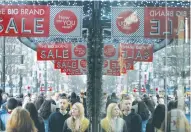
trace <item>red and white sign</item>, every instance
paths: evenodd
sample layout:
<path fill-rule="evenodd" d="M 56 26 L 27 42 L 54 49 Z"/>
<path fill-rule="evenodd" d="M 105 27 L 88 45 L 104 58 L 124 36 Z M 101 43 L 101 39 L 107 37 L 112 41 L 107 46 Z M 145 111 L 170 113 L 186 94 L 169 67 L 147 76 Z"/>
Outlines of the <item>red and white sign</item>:
<path fill-rule="evenodd" d="M 117 18 L 116 23 L 118 30 L 125 34 L 131 34 L 135 32 L 139 29 L 140 22 L 138 16 L 137 17 L 137 13 L 135 10 L 134 12 L 126 10 L 126 11 L 121 12 Z"/>
<path fill-rule="evenodd" d="M 72 46 L 72 59 L 87 59 L 87 43 L 73 43 Z"/>
<path fill-rule="evenodd" d="M 72 47 L 71 49 L 72 45 L 71 43 L 67 43 L 61 44 L 63 43 L 59 43 L 57 44 L 48 44 L 50 45 L 44 44 L 39 44 L 37 47 L 37 60 L 41 61 L 42 60 L 71 60 L 72 58 L 72 52 L 71 54 Z"/>
<path fill-rule="evenodd" d="M 116 52 L 116 50 L 113 45 L 105 45 L 104 48 L 104 55 L 107 57 L 111 57 L 115 56 Z"/>
<path fill-rule="evenodd" d="M 50 12 L 50 8 L 47 6 L 42 6 L 34 5 L 36 6 L 26 5 L 19 6 L 17 5 L 0 5 L 0 36 L 11 36 L 30 37 L 48 37 L 49 35 L 49 30 Z"/>
<path fill-rule="evenodd" d="M 149 44 L 127 44 L 121 43 L 120 46 L 121 50 L 120 48 L 121 51 L 120 51 L 123 58 L 128 60 L 129 59 L 133 59 L 135 61 L 148 62 L 152 62 L 153 60 L 153 45 Z"/>
<path fill-rule="evenodd" d="M 50 36 L 57 36 L 71 37 L 75 38 L 82 37 L 83 19 L 83 7 L 81 6 L 50 6 L 50 27 L 49 25 L 50 31 Z"/>
<path fill-rule="evenodd" d="M 163 7 L 157 7 L 159 8 L 153 7 L 145 7 L 145 18 L 144 16 L 145 26 L 144 31 L 145 37 L 152 38 L 165 38 L 166 36 L 169 38 L 178 38 L 179 34 L 184 33 L 185 31 L 185 26 L 184 28 L 185 22 L 185 20 L 184 19 L 180 20 L 177 18 L 181 17 L 186 18 L 188 19 L 188 23 L 190 23 L 190 8 L 186 8 L 170 7 L 167 8 Z M 190 27 L 189 25 L 187 30 L 189 33 L 190 35 Z M 190 36 L 189 34 L 188 36 Z M 180 37 L 179 38 L 180 40 Z"/>
<path fill-rule="evenodd" d="M 87 45 L 81 44 L 77 44 L 79 45 L 74 46 L 74 53 L 76 57 L 84 57 L 86 55 Z"/>
<path fill-rule="evenodd" d="M 84 58 L 84 60 L 79 60 L 81 68 L 82 67 L 83 68 L 87 68 L 87 62 Z"/>
<path fill-rule="evenodd" d="M 55 66 L 55 68 L 60 68 L 62 73 L 66 73 L 66 75 L 85 75 L 87 72 L 87 61 L 85 60 L 72 60 L 68 61 L 56 61 Z M 69 62 L 69 64 L 67 67 L 66 64 L 68 64 L 67 62 Z M 62 66 L 58 66 L 61 64 L 62 64 Z"/>
<path fill-rule="evenodd" d="M 57 60 L 56 62 L 55 60 L 54 67 L 56 69 L 78 69 L 78 60 Z"/>
<path fill-rule="evenodd" d="M 66 75 L 84 75 L 79 68 L 77 69 L 61 69 L 61 73 L 66 73 Z"/>
<path fill-rule="evenodd" d="M 120 62 L 117 60 L 110 60 L 110 69 L 121 69 L 126 70 L 122 72 L 125 73 L 126 73 L 127 70 L 134 70 L 134 63 L 132 59 L 128 59 L 130 60 L 123 60 L 120 65 Z"/>
<path fill-rule="evenodd" d="M 61 12 L 57 13 L 54 19 L 54 24 L 57 30 L 60 31 L 60 32 L 66 34 L 64 33 L 69 33 L 73 31 L 75 31 L 73 30 L 77 27 L 78 21 L 76 16 L 72 11 L 68 10 L 62 10 Z"/>
<path fill-rule="evenodd" d="M 118 59 L 118 55 L 119 51 L 118 53 L 119 44 L 104 44 L 104 59 L 107 60 L 117 60 Z"/>

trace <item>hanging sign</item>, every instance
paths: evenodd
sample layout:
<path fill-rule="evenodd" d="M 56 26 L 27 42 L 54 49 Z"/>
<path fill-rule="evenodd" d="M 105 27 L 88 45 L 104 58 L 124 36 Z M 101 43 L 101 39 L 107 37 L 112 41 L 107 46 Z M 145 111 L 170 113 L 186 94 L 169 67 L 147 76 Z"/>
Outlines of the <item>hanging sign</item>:
<path fill-rule="evenodd" d="M 190 8 L 170 7 L 146 7 L 130 8 L 124 7 L 126 8 L 118 7 L 112 7 L 112 14 L 111 23 L 112 21 L 111 31 L 112 37 L 116 38 L 121 37 L 136 37 L 155 38 L 159 38 L 163 39 L 167 37 L 168 38 L 172 39 L 173 38 L 178 38 L 179 34 L 183 33 L 185 32 L 185 18 L 187 18 L 189 24 L 190 22 Z M 190 24 L 187 29 L 189 35 L 187 36 L 190 36 Z M 180 20 L 179 17 L 183 17 L 184 19 Z M 179 36 L 179 39 L 184 39 L 184 37 L 180 38 Z"/>
<path fill-rule="evenodd" d="M 50 36 L 54 36 L 71 37 L 82 37 L 82 33 L 83 15 L 83 7 L 81 6 L 55 6 L 51 6 L 50 9 L 50 28 Z"/>
<path fill-rule="evenodd" d="M 41 61 L 42 60 L 70 60 L 72 59 L 72 55 L 71 50 L 72 44 L 70 43 L 59 43 L 57 44 L 48 44 L 50 45 L 44 44 L 39 44 L 37 47 L 37 60 Z"/>
<path fill-rule="evenodd" d="M 65 64 L 63 66 L 56 67 L 56 65 L 58 66 L 58 63 L 55 65 L 55 67 L 60 69 L 61 69 L 62 74 L 63 73 L 66 73 L 66 75 L 85 75 L 87 72 L 87 62 L 84 58 L 83 60 L 72 60 L 68 61 L 71 63 L 69 64 L 73 64 L 73 66 L 69 65 L 70 66 L 66 66 L 65 63 L 69 62 L 67 61 L 59 61 L 57 62 L 62 62 L 62 64 Z"/>
<path fill-rule="evenodd" d="M 9 36 L 30 37 L 41 37 L 58 36 L 74 38 L 78 37 L 82 37 L 82 29 L 83 7 L 81 6 L 58 6 L 36 5 L 35 6 L 31 5 L 0 5 L 0 36 Z"/>
<path fill-rule="evenodd" d="M 83 43 L 75 43 L 73 44 L 72 45 L 72 59 L 86 59 L 87 57 L 87 44 L 85 43 L 81 44 Z"/>
<path fill-rule="evenodd" d="M 104 59 L 107 60 L 117 60 L 118 58 L 118 52 L 119 54 L 118 50 L 119 46 L 118 44 L 104 44 Z"/>
<path fill-rule="evenodd" d="M 61 73 L 66 73 L 66 75 L 84 75 L 81 71 L 80 69 L 74 69 L 68 68 L 70 69 L 61 69 Z"/>
<path fill-rule="evenodd" d="M 78 69 L 78 60 L 58 60 L 54 61 L 54 68 L 57 69 Z"/>
<path fill-rule="evenodd" d="M 124 60 L 133 59 L 134 61 L 145 62 L 152 62 L 153 60 L 153 45 L 149 44 L 127 44 L 121 43 L 120 45 L 122 58 L 126 59 Z"/>
<path fill-rule="evenodd" d="M 20 6 L 16 5 L 0 5 L 0 36 L 11 36 L 30 37 L 47 37 L 49 36 L 49 32 L 50 10 L 48 6 L 40 6 L 24 5 Z"/>
<path fill-rule="evenodd" d="M 179 34 L 181 34 L 185 32 L 185 18 L 188 18 L 188 23 L 190 23 L 190 8 L 168 7 L 167 8 L 163 7 L 158 8 L 154 7 L 145 7 L 145 20 L 144 36 L 148 38 L 166 38 L 166 36 L 169 38 L 178 38 Z M 187 30 L 189 33 L 190 35 L 190 28 L 189 25 Z M 184 39 L 184 37 L 179 37 L 179 39 Z M 179 17 L 180 17 L 184 18 L 180 20 Z"/>
<path fill-rule="evenodd" d="M 112 14 L 111 23 L 112 21 L 111 27 L 111 31 L 112 37 L 135 37 L 144 36 L 144 8 L 136 8 L 118 7 L 112 7 Z"/>

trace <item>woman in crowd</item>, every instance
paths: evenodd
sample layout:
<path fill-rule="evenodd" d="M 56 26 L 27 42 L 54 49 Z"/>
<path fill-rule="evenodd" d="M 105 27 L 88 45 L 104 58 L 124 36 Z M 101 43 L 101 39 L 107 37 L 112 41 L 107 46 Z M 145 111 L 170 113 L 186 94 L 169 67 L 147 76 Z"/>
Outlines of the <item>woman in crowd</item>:
<path fill-rule="evenodd" d="M 146 127 L 146 132 L 161 132 L 161 125 L 163 122 L 165 118 L 165 105 L 160 104 L 158 105 L 157 106 L 155 110 L 154 109 L 153 117 L 150 119 L 149 120 Z"/>
<path fill-rule="evenodd" d="M 16 107 L 18 108 L 14 109 L 11 115 L 9 120 L 8 120 L 6 128 L 6 132 L 27 132 L 25 131 L 30 132 L 37 132 L 37 128 L 36 130 L 34 123 L 30 117 L 30 116 L 29 112 L 24 109 L 20 107 Z"/>
<path fill-rule="evenodd" d="M 88 130 L 89 125 L 89 121 L 88 119 L 84 117 L 84 108 L 82 104 L 77 102 L 78 103 L 73 104 L 71 111 L 71 117 L 66 120 L 64 124 L 63 131 L 64 132 L 87 132 Z"/>
<path fill-rule="evenodd" d="M 48 119 L 51 113 L 51 101 L 49 100 L 45 100 L 41 106 L 39 110 L 39 116 L 43 118 L 45 127 L 45 132 L 48 132 Z"/>
<path fill-rule="evenodd" d="M 106 119 L 105 117 L 102 121 L 101 119 L 101 127 L 103 132 L 127 132 L 127 127 L 125 121 L 120 117 L 122 114 L 119 108 L 117 103 L 113 103 L 109 104 L 109 105 L 107 109 L 107 114 Z"/>
<path fill-rule="evenodd" d="M 34 122 L 36 127 L 38 130 L 38 132 L 45 132 L 45 130 L 44 123 L 42 118 L 38 116 L 38 113 L 36 109 L 34 104 L 32 103 L 28 103 L 24 106 L 25 108 L 30 114 L 30 116 Z"/>
<path fill-rule="evenodd" d="M 135 107 L 135 112 L 141 116 L 142 122 L 142 132 L 145 132 L 146 130 L 146 125 L 151 114 L 151 113 L 148 108 L 144 101 L 134 101 L 133 104 L 134 109 Z"/>

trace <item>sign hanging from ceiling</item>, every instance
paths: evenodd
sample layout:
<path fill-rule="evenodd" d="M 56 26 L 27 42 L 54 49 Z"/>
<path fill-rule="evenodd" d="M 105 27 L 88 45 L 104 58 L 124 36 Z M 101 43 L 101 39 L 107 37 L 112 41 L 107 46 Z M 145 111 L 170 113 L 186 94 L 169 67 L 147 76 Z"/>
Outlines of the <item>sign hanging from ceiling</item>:
<path fill-rule="evenodd" d="M 121 56 L 124 60 L 133 59 L 134 61 L 145 62 L 152 62 L 153 60 L 153 45 L 149 44 L 129 44 L 121 43 L 120 46 L 120 50 L 119 48 L 120 52 L 119 50 Z"/>
<path fill-rule="evenodd" d="M 49 35 L 49 24 L 50 12 L 50 8 L 46 6 L 35 6 L 25 5 L 21 6 L 15 5 L 0 5 L 0 36 L 11 36 L 30 37 L 48 37 Z"/>
<path fill-rule="evenodd" d="M 50 32 L 50 36 L 75 37 L 82 37 L 82 33 L 83 13 L 83 7 L 81 6 L 61 6 L 50 6 L 50 28 L 49 26 Z"/>
<path fill-rule="evenodd" d="M 112 7 L 112 11 L 111 26 L 111 31 L 112 37 L 134 37 L 143 36 L 144 30 L 144 8 L 136 8 L 118 7 Z"/>
<path fill-rule="evenodd" d="M 45 37 L 54 36 L 75 37 L 82 37 L 82 17 L 83 11 L 81 6 L 75 6 L 70 7 L 60 6 L 53 7 L 55 6 L 35 5 L 36 6 L 30 5 L 0 5 L 0 36 L 9 36 L 30 37 Z"/>
<path fill-rule="evenodd" d="M 87 44 L 73 43 L 55 43 L 51 44 L 39 44 L 37 47 L 37 60 L 41 61 L 46 60 L 63 60 L 80 59 L 86 59 L 87 57 Z"/>
<path fill-rule="evenodd" d="M 179 33 L 180 34 L 186 30 L 187 30 L 188 34 L 190 34 L 190 27 L 189 25 L 187 29 L 185 29 L 185 21 L 186 17 L 188 21 L 187 23 L 190 23 L 190 9 L 188 8 L 168 7 L 169 8 L 161 7 L 146 7 L 130 8 L 112 7 L 111 30 L 112 37 L 116 38 L 119 37 L 136 37 L 157 38 L 166 38 L 166 36 L 169 38 L 175 38 L 184 39 L 183 37 L 179 37 Z M 179 17 L 183 17 L 184 19 L 180 20 Z"/>

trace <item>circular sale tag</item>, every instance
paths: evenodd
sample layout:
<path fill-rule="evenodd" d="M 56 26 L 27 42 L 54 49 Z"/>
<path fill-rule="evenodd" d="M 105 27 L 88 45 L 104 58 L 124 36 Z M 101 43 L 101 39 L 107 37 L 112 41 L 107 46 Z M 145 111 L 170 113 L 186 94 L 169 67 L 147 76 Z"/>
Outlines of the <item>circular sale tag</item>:
<path fill-rule="evenodd" d="M 137 12 L 135 11 L 136 12 L 129 11 L 125 11 L 121 13 L 120 14 L 117 18 L 116 23 L 117 27 L 122 33 L 127 34 L 131 34 L 135 32 L 139 29 L 140 22 L 138 16 L 137 17 Z"/>
<path fill-rule="evenodd" d="M 80 57 L 82 57 L 86 55 L 86 46 L 80 44 L 78 45 L 74 48 L 74 52 L 75 56 Z"/>
<path fill-rule="evenodd" d="M 116 50 L 113 45 L 107 45 L 105 46 L 104 47 L 104 55 L 107 57 L 111 57 L 115 56 L 116 52 Z"/>
<path fill-rule="evenodd" d="M 65 33 L 69 33 L 75 30 L 76 27 L 78 23 L 76 15 L 71 11 L 67 10 L 64 10 L 62 11 L 57 14 L 56 15 L 54 20 L 54 24 L 56 28 L 59 32 Z"/>
<path fill-rule="evenodd" d="M 86 60 L 82 60 L 80 61 L 80 65 L 82 68 L 86 68 L 87 66 L 87 61 Z"/>

